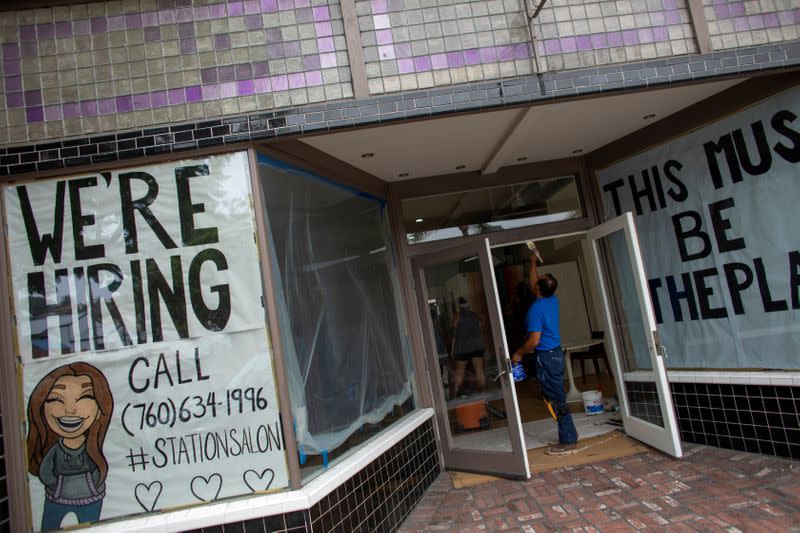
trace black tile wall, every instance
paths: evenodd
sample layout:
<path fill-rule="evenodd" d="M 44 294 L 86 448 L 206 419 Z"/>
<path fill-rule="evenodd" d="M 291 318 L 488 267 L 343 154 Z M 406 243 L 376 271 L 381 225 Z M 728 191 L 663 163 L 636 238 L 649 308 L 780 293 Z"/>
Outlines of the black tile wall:
<path fill-rule="evenodd" d="M 0 176 L 10 176 L 56 169 L 67 169 L 112 161 L 132 160 L 148 156 L 186 152 L 188 158 L 193 150 L 313 132 L 328 131 L 364 125 L 385 123 L 550 100 L 672 84 L 701 79 L 709 80 L 763 71 L 789 69 L 800 65 L 800 40 L 704 54 L 689 55 L 606 66 L 547 73 L 502 80 L 456 85 L 433 89 L 401 92 L 362 100 L 343 100 L 257 114 L 166 126 L 23 146 L 0 148 Z"/>
<path fill-rule="evenodd" d="M 755 453 L 800 459 L 800 387 L 762 385 L 690 383 L 671 383 L 674 406 L 682 441 Z M 657 405 L 657 396 L 655 383 L 626 383 L 631 410 L 634 416 L 662 425 L 660 415 L 653 417 L 653 412 Z"/>
<path fill-rule="evenodd" d="M 274 533 L 316 533 L 389 532 L 396 531 L 440 472 L 437 454 L 437 445 L 431 419 L 410 434 L 308 510 L 267 517 L 196 530 L 191 533 Z"/>

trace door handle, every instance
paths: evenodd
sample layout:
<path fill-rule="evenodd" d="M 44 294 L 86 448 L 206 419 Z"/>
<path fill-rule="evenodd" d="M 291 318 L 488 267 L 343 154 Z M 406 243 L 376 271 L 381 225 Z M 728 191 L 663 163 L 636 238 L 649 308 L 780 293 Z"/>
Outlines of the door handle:
<path fill-rule="evenodd" d="M 492 382 L 495 382 L 500 379 L 500 377 L 504 375 L 504 374 L 508 374 L 508 372 L 507 370 L 503 370 L 494 378 L 493 378 Z"/>

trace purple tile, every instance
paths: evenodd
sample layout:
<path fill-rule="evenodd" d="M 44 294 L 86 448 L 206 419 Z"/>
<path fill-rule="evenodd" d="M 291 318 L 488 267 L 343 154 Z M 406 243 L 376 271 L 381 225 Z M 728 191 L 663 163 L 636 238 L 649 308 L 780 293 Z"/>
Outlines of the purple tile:
<path fill-rule="evenodd" d="M 55 23 L 55 33 L 56 37 L 61 38 L 67 38 L 72 36 L 72 23 L 69 21 L 61 21 Z"/>
<path fill-rule="evenodd" d="M 330 16 L 330 12 L 328 6 L 323 6 L 319 7 L 314 7 L 312 11 L 313 11 L 314 22 L 322 22 L 329 21 L 331 17 Z"/>
<path fill-rule="evenodd" d="M 253 72 L 252 67 L 250 63 L 243 63 L 241 64 L 235 65 L 235 79 L 240 80 L 251 79 L 253 76 Z"/>
<path fill-rule="evenodd" d="M 98 103 L 98 111 L 100 115 L 105 115 L 112 114 L 116 113 L 115 100 L 114 98 L 106 98 L 104 99 L 99 99 L 97 103 Z"/>
<path fill-rule="evenodd" d="M 618 47 L 623 45 L 622 33 L 617 31 L 618 32 L 609 32 L 606 34 L 608 42 L 608 47 Z"/>
<path fill-rule="evenodd" d="M 62 114 L 64 119 L 72 119 L 80 117 L 80 111 L 79 104 L 74 102 L 62 104 Z"/>
<path fill-rule="evenodd" d="M 193 19 L 196 21 L 203 21 L 211 19 L 211 15 L 209 6 L 195 6 L 193 9 Z"/>
<path fill-rule="evenodd" d="M 409 58 L 413 56 L 412 52 L 411 43 L 406 42 L 404 43 L 399 43 L 395 45 L 395 54 L 397 58 Z"/>
<path fill-rule="evenodd" d="M 225 4 L 223 3 L 219 3 L 210 5 L 210 17 L 213 19 L 219 19 L 224 18 L 227 16 Z"/>
<path fill-rule="evenodd" d="M 331 68 L 337 66 L 337 61 L 335 53 L 325 53 L 320 55 L 320 62 L 321 68 Z"/>
<path fill-rule="evenodd" d="M 592 49 L 604 49 L 608 47 L 608 42 L 606 34 L 602 33 L 592 34 L 591 39 Z"/>
<path fill-rule="evenodd" d="M 475 65 L 481 63 L 480 52 L 476 49 L 472 49 L 464 51 L 464 60 L 466 65 Z"/>
<path fill-rule="evenodd" d="M 577 47 L 579 51 L 587 51 L 593 49 L 591 38 L 591 36 L 587 35 L 581 35 L 576 37 Z"/>
<path fill-rule="evenodd" d="M 195 15 L 194 10 L 190 7 L 183 7 L 176 10 L 176 19 L 178 23 L 182 23 L 193 22 L 195 17 L 193 16 Z"/>
<path fill-rule="evenodd" d="M 406 58 L 404 59 L 400 59 L 397 61 L 398 69 L 399 74 L 409 74 L 414 72 L 414 60 L 410 58 Z"/>
<path fill-rule="evenodd" d="M 144 29 L 144 37 L 146 42 L 155 42 L 161 40 L 160 27 L 148 27 Z"/>
<path fill-rule="evenodd" d="M 640 43 L 650 43 L 654 42 L 654 34 L 652 28 L 643 28 L 638 30 L 638 39 Z"/>
<path fill-rule="evenodd" d="M 440 69 L 444 69 L 448 67 L 447 63 L 447 59 L 445 54 L 434 54 L 430 56 L 432 68 L 437 70 Z"/>
<path fill-rule="evenodd" d="M 87 35 L 91 33 L 91 21 L 88 19 L 83 19 L 81 20 L 73 21 L 73 28 L 72 30 L 74 35 Z"/>
<path fill-rule="evenodd" d="M 15 42 L 11 43 L 4 43 L 2 46 L 2 51 L 3 59 L 18 59 L 20 56 L 20 45 Z"/>
<path fill-rule="evenodd" d="M 375 32 L 376 36 L 376 40 L 378 45 L 382 45 L 393 44 L 393 38 L 391 30 L 378 30 Z"/>
<path fill-rule="evenodd" d="M 729 4 L 730 17 L 740 17 L 745 15 L 746 13 L 745 9 L 744 2 L 734 2 Z"/>
<path fill-rule="evenodd" d="M 800 9 L 795 9 L 793 10 L 794 18 L 794 23 L 796 24 L 800 24 Z"/>
<path fill-rule="evenodd" d="M 176 23 L 177 19 L 175 10 L 167 10 L 159 11 L 159 23 L 162 25 L 168 24 L 172 24 Z"/>
<path fill-rule="evenodd" d="M 729 18 L 731 16 L 730 9 L 728 5 L 722 4 L 724 5 L 715 5 L 714 8 L 715 15 L 717 20 L 721 20 Z"/>
<path fill-rule="evenodd" d="M 31 41 L 36 41 L 36 29 L 34 25 L 23 25 L 19 27 L 19 31 L 20 41 L 26 42 Z"/>
<path fill-rule="evenodd" d="M 662 0 L 662 7 L 666 10 L 672 10 L 677 9 L 677 0 Z"/>
<path fill-rule="evenodd" d="M 109 31 L 121 31 L 125 29 L 124 24 L 124 16 L 116 16 L 107 18 L 108 28 Z"/>
<path fill-rule="evenodd" d="M 284 47 L 282 43 L 277 43 L 273 44 L 267 44 L 267 55 L 269 59 L 279 59 L 285 57 Z"/>
<path fill-rule="evenodd" d="M 220 98 L 227 98 L 236 97 L 238 94 L 238 87 L 237 82 L 228 82 L 220 84 Z"/>
<path fill-rule="evenodd" d="M 166 91 L 162 90 L 160 91 L 155 91 L 150 94 L 150 100 L 152 108 L 162 107 L 166 106 L 168 102 L 167 99 L 167 95 Z"/>
<path fill-rule="evenodd" d="M 204 101 L 215 100 L 219 99 L 220 91 L 220 86 L 217 84 L 210 85 L 202 86 L 202 98 Z"/>
<path fill-rule="evenodd" d="M 286 75 L 278 75 L 270 78 L 272 89 L 273 91 L 288 90 L 288 79 Z"/>
<path fill-rule="evenodd" d="M 254 89 L 257 94 L 263 94 L 271 91 L 271 86 L 269 78 L 264 77 L 254 79 Z"/>
<path fill-rule="evenodd" d="M 623 42 L 626 46 L 639 44 L 639 40 L 637 30 L 625 30 L 622 32 Z"/>
<path fill-rule="evenodd" d="M 544 41 L 544 46 L 545 54 L 549 55 L 561 53 L 561 48 L 559 39 L 548 39 Z"/>
<path fill-rule="evenodd" d="M 44 23 L 36 25 L 37 37 L 40 40 L 49 39 L 53 39 L 55 36 L 55 27 L 53 23 Z"/>
<path fill-rule="evenodd" d="M 430 56 L 421 56 L 414 59 L 414 67 L 417 72 L 421 72 L 430 71 L 432 67 L 431 60 Z"/>
<path fill-rule="evenodd" d="M 263 27 L 263 22 L 261 14 L 255 14 L 253 15 L 245 15 L 245 20 L 246 30 L 254 30 L 259 29 Z"/>
<path fill-rule="evenodd" d="M 21 44 L 21 56 L 24 58 L 32 58 L 38 56 L 38 42 L 26 42 Z"/>
<path fill-rule="evenodd" d="M 561 39 L 561 48 L 563 53 L 569 53 L 577 51 L 577 40 L 573 37 L 565 37 Z"/>
<path fill-rule="evenodd" d="M 80 102 L 80 113 L 82 117 L 94 116 L 98 115 L 98 104 L 97 100 L 87 100 Z"/>
<path fill-rule="evenodd" d="M 180 47 L 181 53 L 186 54 L 192 53 L 196 52 L 196 40 L 193 38 L 189 38 L 180 40 Z"/>
<path fill-rule="evenodd" d="M 201 69 L 201 77 L 202 83 L 206 84 L 210 83 L 214 83 L 218 80 L 217 67 L 209 67 Z"/>
<path fill-rule="evenodd" d="M 460 67 L 464 66 L 464 56 L 463 52 L 458 51 L 446 53 L 447 62 L 448 66 L 452 68 L 456 67 Z"/>
<path fill-rule="evenodd" d="M 42 122 L 44 119 L 44 112 L 42 106 L 32 107 L 26 108 L 26 119 L 28 123 L 33 123 Z"/>
<path fill-rule="evenodd" d="M 303 57 L 303 61 L 304 69 L 308 71 L 309 70 L 316 70 L 321 68 L 320 58 L 319 55 L 309 55 Z"/>
<path fill-rule="evenodd" d="M 529 47 L 527 43 L 518 43 L 513 45 L 512 46 L 512 52 L 514 59 L 526 59 L 530 57 L 530 51 Z"/>
<path fill-rule="evenodd" d="M 380 60 L 387 60 L 396 58 L 394 46 L 391 45 L 378 46 L 378 56 Z"/>
<path fill-rule="evenodd" d="M 21 76 L 6 76 L 4 79 L 4 84 L 5 92 L 16 92 L 22 90 L 22 81 Z"/>
<path fill-rule="evenodd" d="M 295 57 L 301 55 L 301 46 L 299 41 L 289 41 L 284 43 L 284 50 L 286 57 Z"/>
<path fill-rule="evenodd" d="M 781 26 L 794 24 L 794 15 L 792 11 L 782 11 L 777 14 L 780 22 Z"/>
<path fill-rule="evenodd" d="M 513 55 L 513 51 L 511 47 L 512 46 L 505 45 L 496 47 L 497 55 L 497 61 L 506 61 L 512 59 Z"/>
<path fill-rule="evenodd" d="M 137 13 L 131 13 L 125 15 L 125 25 L 126 29 L 137 29 L 142 27 L 142 19 L 141 14 Z"/>
<path fill-rule="evenodd" d="M 185 102 L 185 94 L 183 89 L 179 88 L 177 89 L 171 89 L 167 91 L 167 98 L 169 105 L 181 104 Z"/>
<path fill-rule="evenodd" d="M 335 43 L 333 37 L 326 37 L 317 39 L 318 49 L 321 52 L 335 52 Z"/>
<path fill-rule="evenodd" d="M 235 81 L 235 67 L 232 65 L 224 65 L 217 68 L 218 74 L 218 81 L 223 82 L 228 82 Z"/>
<path fill-rule="evenodd" d="M 40 90 L 30 90 L 24 92 L 25 107 L 40 106 L 42 103 L 42 96 Z"/>
<path fill-rule="evenodd" d="M 230 35 L 226 33 L 224 34 L 219 34 L 214 36 L 214 48 L 218 50 L 228 49 L 231 45 Z"/>
<path fill-rule="evenodd" d="M 762 15 L 756 14 L 758 15 L 751 15 L 748 17 L 749 27 L 752 29 L 760 29 L 764 27 L 764 21 Z"/>
<path fill-rule="evenodd" d="M 3 73 L 6 75 L 17 75 L 21 74 L 21 64 L 19 59 L 11 59 L 3 61 Z"/>
<path fill-rule="evenodd" d="M 247 96 L 255 94 L 254 81 L 252 80 L 242 80 L 237 82 L 237 92 L 238 96 Z"/>
<path fill-rule="evenodd" d="M 741 31 L 745 31 L 749 30 L 748 20 L 744 17 L 738 17 L 734 19 L 734 27 L 737 32 Z"/>
<path fill-rule="evenodd" d="M 371 0 L 371 12 L 374 14 L 388 13 L 388 5 L 387 0 Z"/>
<path fill-rule="evenodd" d="M 260 13 L 260 6 L 258 0 L 246 0 L 244 3 L 244 10 L 245 14 L 256 14 Z"/>
<path fill-rule="evenodd" d="M 138 110 L 148 109 L 150 106 L 150 98 L 148 93 L 141 93 L 133 95 L 133 109 Z"/>
<path fill-rule="evenodd" d="M 227 12 L 229 17 L 236 16 L 240 16 L 244 14 L 243 2 L 239 1 L 233 1 L 228 3 L 227 8 Z"/>
<path fill-rule="evenodd" d="M 101 17 L 91 18 L 91 29 L 92 33 L 105 33 L 108 29 L 107 19 Z"/>
<path fill-rule="evenodd" d="M 197 85 L 186 87 L 184 89 L 185 95 L 185 99 L 187 103 L 193 103 L 198 102 L 202 100 L 202 91 L 201 86 Z"/>
<path fill-rule="evenodd" d="M 483 63 L 490 62 L 495 62 L 497 59 L 497 49 L 491 46 L 489 47 L 485 47 L 480 49 L 481 60 Z"/>
<path fill-rule="evenodd" d="M 657 12 L 651 12 L 649 15 L 650 21 L 653 26 L 660 26 L 665 24 L 665 16 L 663 11 L 659 11 Z"/>
<path fill-rule="evenodd" d="M 45 106 L 44 109 L 44 118 L 46 121 L 61 120 L 62 118 L 62 109 L 60 103 L 55 105 Z"/>
<path fill-rule="evenodd" d="M 329 36 L 333 35 L 331 22 L 315 22 L 315 28 L 317 37 L 322 37 Z"/>
<path fill-rule="evenodd" d="M 301 88 L 306 86 L 306 82 L 303 73 L 294 73 L 288 75 L 289 87 L 292 89 Z"/>
<path fill-rule="evenodd" d="M 269 74 L 269 67 L 267 61 L 258 61 L 252 63 L 252 68 L 253 76 L 260 77 L 265 76 Z"/>
<path fill-rule="evenodd" d="M 308 8 L 298 9 L 295 12 L 296 19 L 298 24 L 306 24 L 314 21 L 314 14 L 312 9 Z"/>
<path fill-rule="evenodd" d="M 668 25 L 672 25 L 679 24 L 681 21 L 680 12 L 676 10 L 671 11 L 667 11 L 665 14 L 665 20 Z"/>
<path fill-rule="evenodd" d="M 669 34 L 668 29 L 664 26 L 662 26 L 653 28 L 653 34 L 655 42 L 662 42 L 669 41 Z"/>
<path fill-rule="evenodd" d="M 260 0 L 260 5 L 263 12 L 272 12 L 277 11 L 278 7 L 277 4 L 277 0 Z"/>
<path fill-rule="evenodd" d="M 147 12 L 142 14 L 142 25 L 145 27 L 153 27 L 158 26 L 158 12 L 153 11 Z"/>
<path fill-rule="evenodd" d="M 289 10 L 293 8 L 294 4 L 293 0 L 278 0 L 278 9 L 281 10 Z"/>
<path fill-rule="evenodd" d="M 5 96 L 6 102 L 6 106 L 9 108 L 18 108 L 23 107 L 24 99 L 22 92 L 7 92 Z"/>
<path fill-rule="evenodd" d="M 116 104 L 117 112 L 121 113 L 133 111 L 133 99 L 131 95 L 127 95 L 125 96 L 120 96 L 116 97 Z"/>

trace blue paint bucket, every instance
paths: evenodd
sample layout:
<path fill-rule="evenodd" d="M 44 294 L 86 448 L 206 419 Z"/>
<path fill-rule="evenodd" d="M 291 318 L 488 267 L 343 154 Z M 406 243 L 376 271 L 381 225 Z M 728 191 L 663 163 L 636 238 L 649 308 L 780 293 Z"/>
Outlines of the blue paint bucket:
<path fill-rule="evenodd" d="M 512 364 L 512 373 L 514 381 L 516 382 L 525 380 L 527 377 L 523 366 L 521 362 L 517 362 Z"/>

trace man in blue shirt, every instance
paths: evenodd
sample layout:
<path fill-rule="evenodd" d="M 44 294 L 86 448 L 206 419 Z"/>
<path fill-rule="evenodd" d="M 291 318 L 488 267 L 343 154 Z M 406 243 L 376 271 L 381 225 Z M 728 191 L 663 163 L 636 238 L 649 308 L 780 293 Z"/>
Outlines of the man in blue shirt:
<path fill-rule="evenodd" d="M 559 329 L 559 302 L 555 294 L 558 284 L 556 279 L 549 273 L 538 277 L 537 266 L 538 251 L 533 245 L 529 271 L 529 277 L 531 288 L 536 298 L 530 307 L 526 316 L 527 341 L 511 356 L 515 363 L 520 362 L 526 353 L 535 353 L 537 374 L 545 399 L 552 408 L 557 420 L 559 439 L 559 444 L 548 448 L 547 453 L 553 455 L 573 453 L 579 438 L 567 406 L 563 383 L 564 377 L 564 358 Z"/>

